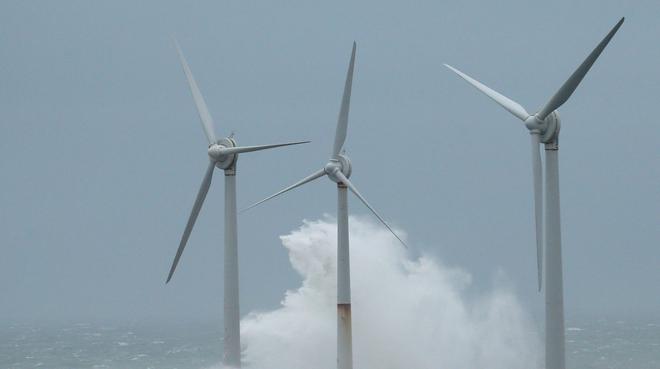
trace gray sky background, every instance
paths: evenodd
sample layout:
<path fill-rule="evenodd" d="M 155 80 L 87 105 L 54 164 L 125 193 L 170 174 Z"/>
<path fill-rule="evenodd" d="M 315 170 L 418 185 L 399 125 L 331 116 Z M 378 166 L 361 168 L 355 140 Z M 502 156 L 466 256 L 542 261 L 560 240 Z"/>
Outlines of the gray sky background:
<path fill-rule="evenodd" d="M 652 314 L 660 309 L 660 164 L 658 106 L 660 95 L 660 5 L 657 1 L 449 2 L 338 1 L 328 3 L 231 1 L 185 2 L 86 1 L 44 2 L 4 1 L 0 7 L 0 319 L 115 319 L 219 317 L 222 309 L 222 248 L 223 184 L 219 172 L 172 284 L 163 284 L 207 163 L 205 139 L 170 37 L 177 36 L 212 113 L 219 136 L 235 131 L 238 142 L 249 145 L 311 138 L 311 145 L 242 156 L 239 162 L 239 208 L 299 179 L 324 163 L 331 149 L 340 97 L 352 40 L 359 42 L 347 146 L 354 168 L 352 179 L 370 201 L 390 221 L 407 232 L 413 253 L 431 254 L 473 273 L 476 292 L 491 288 L 494 274 L 503 270 L 525 305 L 538 316 L 543 298 L 536 292 L 529 135 L 520 122 L 443 67 L 448 62 L 535 111 L 549 98 L 622 15 L 626 22 L 561 112 L 563 120 L 560 157 L 566 303 L 567 312 Z M 278 237 L 299 226 L 303 220 L 335 213 L 335 193 L 328 181 L 319 181 L 239 217 L 240 266 L 243 312 L 277 306 L 284 290 L 299 285 Z M 351 213 L 366 214 L 366 208 L 351 199 Z"/>

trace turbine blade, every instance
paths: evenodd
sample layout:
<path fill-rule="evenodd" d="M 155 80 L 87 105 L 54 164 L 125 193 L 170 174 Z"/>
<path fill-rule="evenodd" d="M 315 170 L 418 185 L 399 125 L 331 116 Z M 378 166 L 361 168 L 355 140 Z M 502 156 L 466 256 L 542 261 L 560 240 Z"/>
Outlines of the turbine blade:
<path fill-rule="evenodd" d="M 193 227 L 198 216 L 208 191 L 210 186 L 215 165 L 215 162 L 210 162 L 196 198 L 178 248 L 166 281 L 167 284 L 172 277 L 191 233 Z"/>
<path fill-rule="evenodd" d="M 294 142 L 278 144 L 261 145 L 253 146 L 243 146 L 224 148 L 218 150 L 220 155 L 225 155 L 243 153 L 263 150 L 280 147 L 294 145 L 309 143 L 311 141 L 301 141 L 297 142 Z"/>
<path fill-rule="evenodd" d="M 214 129 L 213 121 L 202 95 L 200 91 L 179 45 L 175 39 L 174 41 L 178 55 L 189 85 L 191 93 L 196 105 L 199 116 L 209 144 L 216 144 L 216 139 Z"/>
<path fill-rule="evenodd" d="M 545 106 L 539 111 L 538 116 L 541 120 L 545 119 L 549 114 L 563 105 L 572 94 L 580 83 L 591 67 L 623 23 L 625 18 L 621 18 L 619 22 L 615 25 L 605 37 L 587 57 L 577 69 L 560 88 Z"/>
<path fill-rule="evenodd" d="M 542 183 L 542 167 L 540 151 L 540 134 L 534 130 L 531 135 L 533 179 L 534 191 L 535 225 L 535 229 L 537 253 L 538 290 L 541 291 L 542 281 L 543 255 L 543 220 L 542 216 L 543 212 Z"/>
<path fill-rule="evenodd" d="M 262 203 L 282 194 L 314 180 L 323 176 L 326 174 L 324 169 L 321 169 L 306 177 L 292 185 L 264 199 L 245 208 L 240 211 L 240 214 Z"/>
<path fill-rule="evenodd" d="M 496 91 L 490 88 L 453 67 L 447 64 L 443 64 L 448 68 L 472 85 L 497 103 L 505 109 L 523 121 L 524 121 L 531 115 L 521 105 Z"/>
<path fill-rule="evenodd" d="M 337 171 L 335 174 L 341 181 L 343 183 L 353 192 L 372 213 L 376 216 L 395 237 L 399 240 L 404 247 L 408 248 L 407 244 L 399 237 L 389 225 L 375 210 L 366 200 L 359 192 L 355 186 L 349 181 L 341 171 Z"/>
<path fill-rule="evenodd" d="M 337 157 L 342 148 L 346 138 L 347 132 L 348 117 L 349 115 L 351 94 L 356 48 L 356 44 L 354 41 L 350 61 L 345 83 L 337 124 L 332 157 Z"/>

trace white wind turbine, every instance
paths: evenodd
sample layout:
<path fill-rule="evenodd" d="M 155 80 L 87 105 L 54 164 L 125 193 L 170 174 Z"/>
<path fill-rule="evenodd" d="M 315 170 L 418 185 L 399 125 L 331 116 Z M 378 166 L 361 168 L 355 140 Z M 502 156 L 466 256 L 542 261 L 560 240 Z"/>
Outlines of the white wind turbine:
<path fill-rule="evenodd" d="M 524 122 L 531 135 L 537 253 L 538 287 L 541 291 L 542 276 L 543 252 L 545 249 L 545 369 L 565 369 L 565 340 L 561 244 L 558 151 L 558 137 L 560 129 L 560 119 L 556 110 L 567 101 L 624 21 L 624 17 L 618 22 L 541 110 L 532 116 L 518 103 L 493 90 L 449 65 L 444 64 L 450 69 L 518 118 Z M 543 214 L 543 201 L 542 166 L 539 146 L 542 142 L 545 146 L 545 214 Z"/>
<path fill-rule="evenodd" d="M 338 196 L 337 225 L 338 239 L 337 248 L 337 369 L 352 369 L 352 363 L 351 299 L 350 286 L 350 269 L 349 246 L 348 215 L 347 188 L 351 190 L 359 199 L 389 230 L 405 246 L 404 242 L 371 206 L 349 180 L 352 170 L 349 158 L 341 151 L 346 137 L 356 48 L 357 44 L 353 43 L 352 51 L 339 113 L 332 156 L 324 167 L 296 183 L 254 204 L 243 210 L 247 210 L 288 191 L 321 177 L 326 176 L 337 184 Z"/>
<path fill-rule="evenodd" d="M 238 266 L 237 231 L 236 187 L 236 165 L 239 153 L 243 153 L 310 142 L 309 141 L 253 146 L 237 146 L 235 138 L 231 137 L 216 139 L 212 118 L 179 45 L 175 40 L 175 45 L 204 129 L 209 145 L 207 151 L 210 161 L 195 201 L 166 281 L 169 282 L 176 268 L 211 184 L 212 176 L 215 168 L 224 170 L 225 177 L 224 258 L 224 346 L 223 364 L 228 367 L 240 368 L 240 325 Z"/>

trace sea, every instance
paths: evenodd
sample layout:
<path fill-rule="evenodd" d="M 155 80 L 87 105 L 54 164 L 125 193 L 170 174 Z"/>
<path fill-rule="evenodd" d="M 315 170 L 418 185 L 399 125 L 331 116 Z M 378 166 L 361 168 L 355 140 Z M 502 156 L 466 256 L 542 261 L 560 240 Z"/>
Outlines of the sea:
<path fill-rule="evenodd" d="M 24 369 L 33 368 L 56 369 L 96 368 L 123 369 L 196 369 L 219 368 L 222 355 L 221 327 L 216 322 L 170 322 L 146 323 L 136 322 L 121 324 L 75 322 L 77 323 L 25 324 L 4 323 L 0 330 L 0 369 Z M 593 318 L 567 322 L 567 368 L 579 369 L 660 369 L 660 319 L 643 319 L 627 320 Z"/>

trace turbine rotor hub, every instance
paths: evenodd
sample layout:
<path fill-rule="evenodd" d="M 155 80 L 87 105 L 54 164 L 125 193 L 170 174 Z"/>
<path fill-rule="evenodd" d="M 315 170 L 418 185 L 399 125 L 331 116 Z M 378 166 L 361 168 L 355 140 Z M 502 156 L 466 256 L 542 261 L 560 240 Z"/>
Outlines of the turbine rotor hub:
<path fill-rule="evenodd" d="M 339 183 L 342 181 L 334 174 L 337 172 L 341 172 L 346 178 L 350 177 L 352 170 L 351 162 L 347 156 L 341 154 L 336 157 L 332 159 L 324 166 L 324 171 L 333 182 Z"/>
<path fill-rule="evenodd" d="M 545 127 L 545 120 L 543 120 L 539 119 L 536 115 L 531 115 L 526 119 L 524 123 L 527 128 L 530 132 L 536 131 L 540 133 L 540 132 L 544 131 Z"/>
<path fill-rule="evenodd" d="M 218 140 L 215 144 L 210 145 L 207 152 L 209 156 L 210 160 L 214 162 L 217 168 L 225 170 L 230 169 L 235 167 L 238 158 L 237 154 L 223 154 L 221 153 L 223 149 L 227 148 L 236 147 L 236 141 L 232 138 L 223 138 Z"/>
<path fill-rule="evenodd" d="M 557 111 L 552 111 L 544 120 L 540 120 L 537 115 L 533 115 L 527 118 L 524 123 L 527 128 L 530 132 L 537 132 L 540 136 L 540 141 L 543 143 L 549 143 L 557 139 L 559 132 L 560 126 L 560 122 L 559 115 Z"/>

